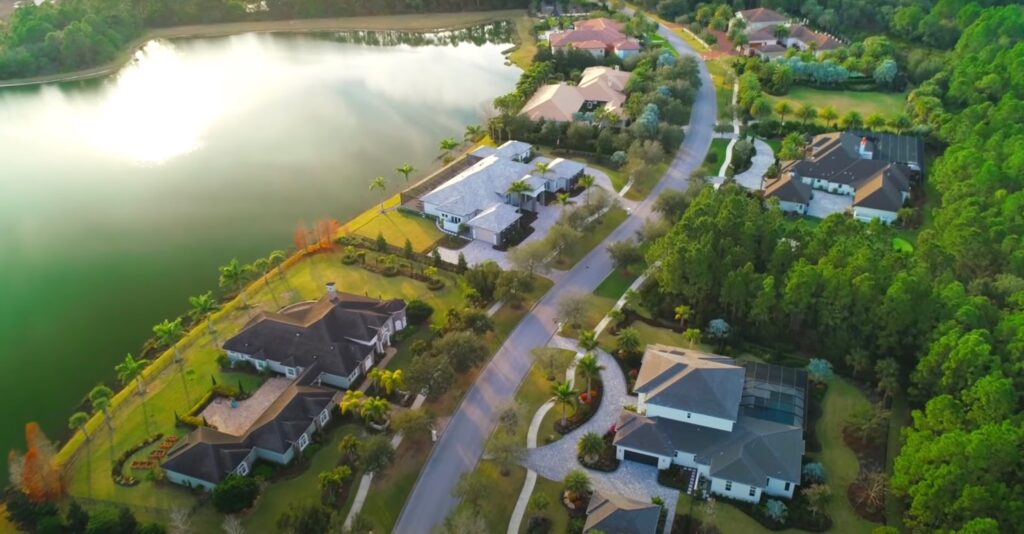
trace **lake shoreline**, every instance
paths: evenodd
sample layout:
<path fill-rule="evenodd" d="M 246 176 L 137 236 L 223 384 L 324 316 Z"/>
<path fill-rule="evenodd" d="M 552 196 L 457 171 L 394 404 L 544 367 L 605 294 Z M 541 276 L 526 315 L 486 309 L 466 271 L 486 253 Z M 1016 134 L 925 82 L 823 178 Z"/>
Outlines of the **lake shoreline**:
<path fill-rule="evenodd" d="M 126 65 L 138 50 L 147 43 L 156 39 L 167 39 L 221 37 L 247 33 L 311 33 L 331 31 L 393 31 L 432 32 L 456 30 L 502 21 L 512 21 L 524 14 L 525 10 L 501 10 L 497 11 L 464 12 L 327 18 L 221 23 L 217 24 L 180 26 L 150 30 L 134 41 L 115 59 L 101 66 L 69 72 L 34 77 L 0 81 L 0 89 L 85 80 L 108 76 Z"/>

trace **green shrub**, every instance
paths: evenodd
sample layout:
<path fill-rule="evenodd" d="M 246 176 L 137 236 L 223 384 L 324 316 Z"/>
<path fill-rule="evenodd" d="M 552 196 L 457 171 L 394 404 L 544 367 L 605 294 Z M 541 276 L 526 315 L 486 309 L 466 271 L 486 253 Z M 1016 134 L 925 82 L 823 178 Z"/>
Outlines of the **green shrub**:
<path fill-rule="evenodd" d="M 259 493 L 259 483 L 253 478 L 239 476 L 234 474 L 227 476 L 213 491 L 213 503 L 216 510 L 221 513 L 228 514 L 236 513 L 251 507 Z"/>
<path fill-rule="evenodd" d="M 432 315 L 434 311 L 433 307 L 418 298 L 407 302 L 406 315 L 410 324 L 421 324 L 427 320 Z"/>

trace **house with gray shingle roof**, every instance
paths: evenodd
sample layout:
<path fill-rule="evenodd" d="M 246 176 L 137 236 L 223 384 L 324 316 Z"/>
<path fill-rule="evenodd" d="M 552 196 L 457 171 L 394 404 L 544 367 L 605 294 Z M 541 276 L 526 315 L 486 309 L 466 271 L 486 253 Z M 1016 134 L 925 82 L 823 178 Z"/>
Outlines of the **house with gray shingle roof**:
<path fill-rule="evenodd" d="M 658 505 L 634 500 L 615 493 L 605 492 L 595 492 L 590 499 L 587 510 L 587 517 L 583 532 L 600 532 L 608 534 L 654 534 L 657 528 L 662 508 Z"/>
<path fill-rule="evenodd" d="M 351 388 L 380 358 L 391 344 L 392 336 L 407 326 L 405 301 L 400 299 L 380 300 L 339 291 L 333 282 L 327 284 L 327 294 L 319 300 L 293 304 L 276 313 L 263 311 L 257 315 L 236 334 L 222 345 L 233 364 L 243 363 L 252 365 L 258 370 L 270 370 L 292 379 L 300 375 L 316 362 L 318 370 L 317 382 L 341 388 Z"/>
<path fill-rule="evenodd" d="M 805 449 L 803 436 L 806 405 L 806 371 L 758 363 L 738 362 L 732 358 L 664 345 L 649 345 L 634 390 L 638 394 L 637 413 L 624 411 L 617 425 L 614 441 L 617 459 L 644 462 L 664 470 L 675 464 L 681 466 L 708 482 L 710 492 L 732 498 L 752 502 L 759 501 L 762 494 L 790 498 L 800 480 L 801 462 Z"/>
<path fill-rule="evenodd" d="M 284 465 L 289 463 L 310 444 L 314 434 L 328 423 L 341 395 L 339 391 L 315 385 L 319 370 L 314 365 L 306 369 L 241 435 L 233 435 L 208 426 L 202 426 L 196 429 L 171 451 L 161 466 L 168 481 L 188 487 L 212 490 L 229 475 L 247 476 L 258 459 Z"/>

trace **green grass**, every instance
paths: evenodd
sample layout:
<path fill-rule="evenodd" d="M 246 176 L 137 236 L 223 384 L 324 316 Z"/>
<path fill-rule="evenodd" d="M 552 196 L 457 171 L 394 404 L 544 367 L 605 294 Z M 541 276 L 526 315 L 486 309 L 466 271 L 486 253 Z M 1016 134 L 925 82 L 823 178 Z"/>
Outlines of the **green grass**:
<path fill-rule="evenodd" d="M 516 49 L 510 53 L 508 57 L 510 61 L 521 69 L 525 70 L 529 68 L 537 51 L 537 40 L 533 28 L 534 21 L 526 14 L 511 19 L 516 23 L 517 39 Z"/>
<path fill-rule="evenodd" d="M 649 167 L 637 177 L 636 176 L 632 187 L 625 193 L 625 198 L 638 201 L 643 200 L 648 196 L 654 187 L 665 173 L 668 168 L 669 162 L 664 162 Z"/>
<path fill-rule="evenodd" d="M 845 445 L 842 436 L 842 429 L 845 419 L 860 407 L 866 406 L 870 403 L 860 390 L 845 380 L 838 377 L 830 384 L 822 405 L 822 416 L 817 427 L 817 435 L 822 446 L 822 452 L 812 456 L 824 465 L 833 495 L 828 510 L 835 524 L 842 527 L 843 532 L 858 533 L 869 533 L 878 525 L 865 520 L 857 515 L 846 496 L 847 489 L 857 478 L 859 471 L 859 463 L 854 452 Z"/>
<path fill-rule="evenodd" d="M 893 397 L 887 440 L 886 465 L 886 472 L 892 473 L 895 461 L 899 454 L 903 445 L 902 430 L 911 423 L 911 412 L 909 404 L 905 395 L 901 393 Z M 888 523 L 900 527 L 900 520 L 904 514 L 904 508 L 901 498 L 890 493 L 886 500 L 886 518 Z"/>
<path fill-rule="evenodd" d="M 849 111 L 857 111 L 865 118 L 873 113 L 877 112 L 889 117 L 902 112 L 906 102 L 906 95 L 902 93 L 892 93 L 849 91 L 831 91 L 805 87 L 793 87 L 786 96 L 779 97 L 767 95 L 773 106 L 778 101 L 786 99 L 794 109 L 798 109 L 802 104 L 808 104 L 820 110 L 829 105 L 834 107 L 840 116 Z"/>
<path fill-rule="evenodd" d="M 565 153 L 559 152 L 550 147 L 535 146 L 535 150 L 537 154 L 554 159 L 560 157 L 586 163 L 586 165 L 604 173 L 608 176 L 615 190 L 618 191 L 625 186 L 627 179 L 620 171 L 612 169 L 602 164 L 596 156 L 580 152 Z"/>
<path fill-rule="evenodd" d="M 434 220 L 399 211 L 387 211 L 383 213 L 373 210 L 376 216 L 367 218 L 360 226 L 355 227 L 351 225 L 347 226 L 354 233 L 374 240 L 381 234 L 388 243 L 401 248 L 407 239 L 411 242 L 413 249 L 419 252 L 426 252 L 432 249 L 434 244 L 445 235 L 435 226 Z"/>
<path fill-rule="evenodd" d="M 593 292 L 595 296 L 616 301 L 622 296 L 639 276 L 639 274 L 645 269 L 645 265 L 637 265 L 631 267 L 629 271 L 622 269 L 616 269 L 605 278 Z"/>
<path fill-rule="evenodd" d="M 342 455 L 337 446 L 344 435 L 365 435 L 362 426 L 354 424 L 346 424 L 333 431 L 321 450 L 315 454 L 308 469 L 297 477 L 269 484 L 254 509 L 243 518 L 248 529 L 255 531 L 262 527 L 275 524 L 279 516 L 294 503 L 319 503 L 321 494 L 318 484 L 319 473 L 332 469 L 339 464 Z M 345 514 L 355 496 L 362 473 L 355 472 L 348 495 L 348 502 L 337 512 Z"/>
<path fill-rule="evenodd" d="M 431 449 L 430 440 L 415 440 L 405 439 L 395 454 L 395 463 L 380 474 L 376 475 L 371 485 L 361 514 L 373 524 L 381 532 L 392 532 L 406 499 L 411 492 L 419 473 L 426 461 Z"/>
<path fill-rule="evenodd" d="M 731 81 L 731 74 L 732 70 L 730 58 L 718 58 L 706 62 L 715 87 L 719 120 L 729 122 L 732 118 L 731 110 L 733 85 Z"/>
<path fill-rule="evenodd" d="M 729 140 L 717 138 L 712 140 L 710 148 L 704 164 L 702 168 L 702 173 L 706 176 L 717 176 L 726 156 Z M 714 159 L 711 158 L 714 153 Z"/>
<path fill-rule="evenodd" d="M 896 250 L 906 252 L 914 252 L 914 247 L 911 242 L 906 239 L 902 237 L 895 237 L 892 241 L 893 248 Z"/>
<path fill-rule="evenodd" d="M 628 214 L 623 208 L 615 207 L 602 216 L 595 227 L 583 233 L 581 237 L 563 250 L 558 256 L 553 267 L 560 270 L 569 270 L 599 244 L 616 228 L 626 220 Z"/>
<path fill-rule="evenodd" d="M 564 489 L 564 485 L 560 482 L 554 481 L 538 476 L 534 490 L 531 496 L 543 493 L 548 497 L 549 505 L 543 514 L 537 514 L 528 507 L 520 527 L 520 533 L 526 533 L 530 517 L 536 515 L 542 515 L 551 520 L 551 527 L 549 532 L 554 533 L 560 533 L 568 531 L 569 517 L 567 510 L 561 504 L 562 493 Z"/>

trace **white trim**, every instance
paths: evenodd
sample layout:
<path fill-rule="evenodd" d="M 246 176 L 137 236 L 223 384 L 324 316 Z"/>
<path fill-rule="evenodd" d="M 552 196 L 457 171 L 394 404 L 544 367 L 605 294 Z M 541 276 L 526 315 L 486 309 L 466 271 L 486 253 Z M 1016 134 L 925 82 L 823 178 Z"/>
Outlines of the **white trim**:
<path fill-rule="evenodd" d="M 303 433 L 300 437 L 298 441 L 298 446 L 300 451 L 304 450 L 309 445 L 310 441 L 308 434 Z"/>

